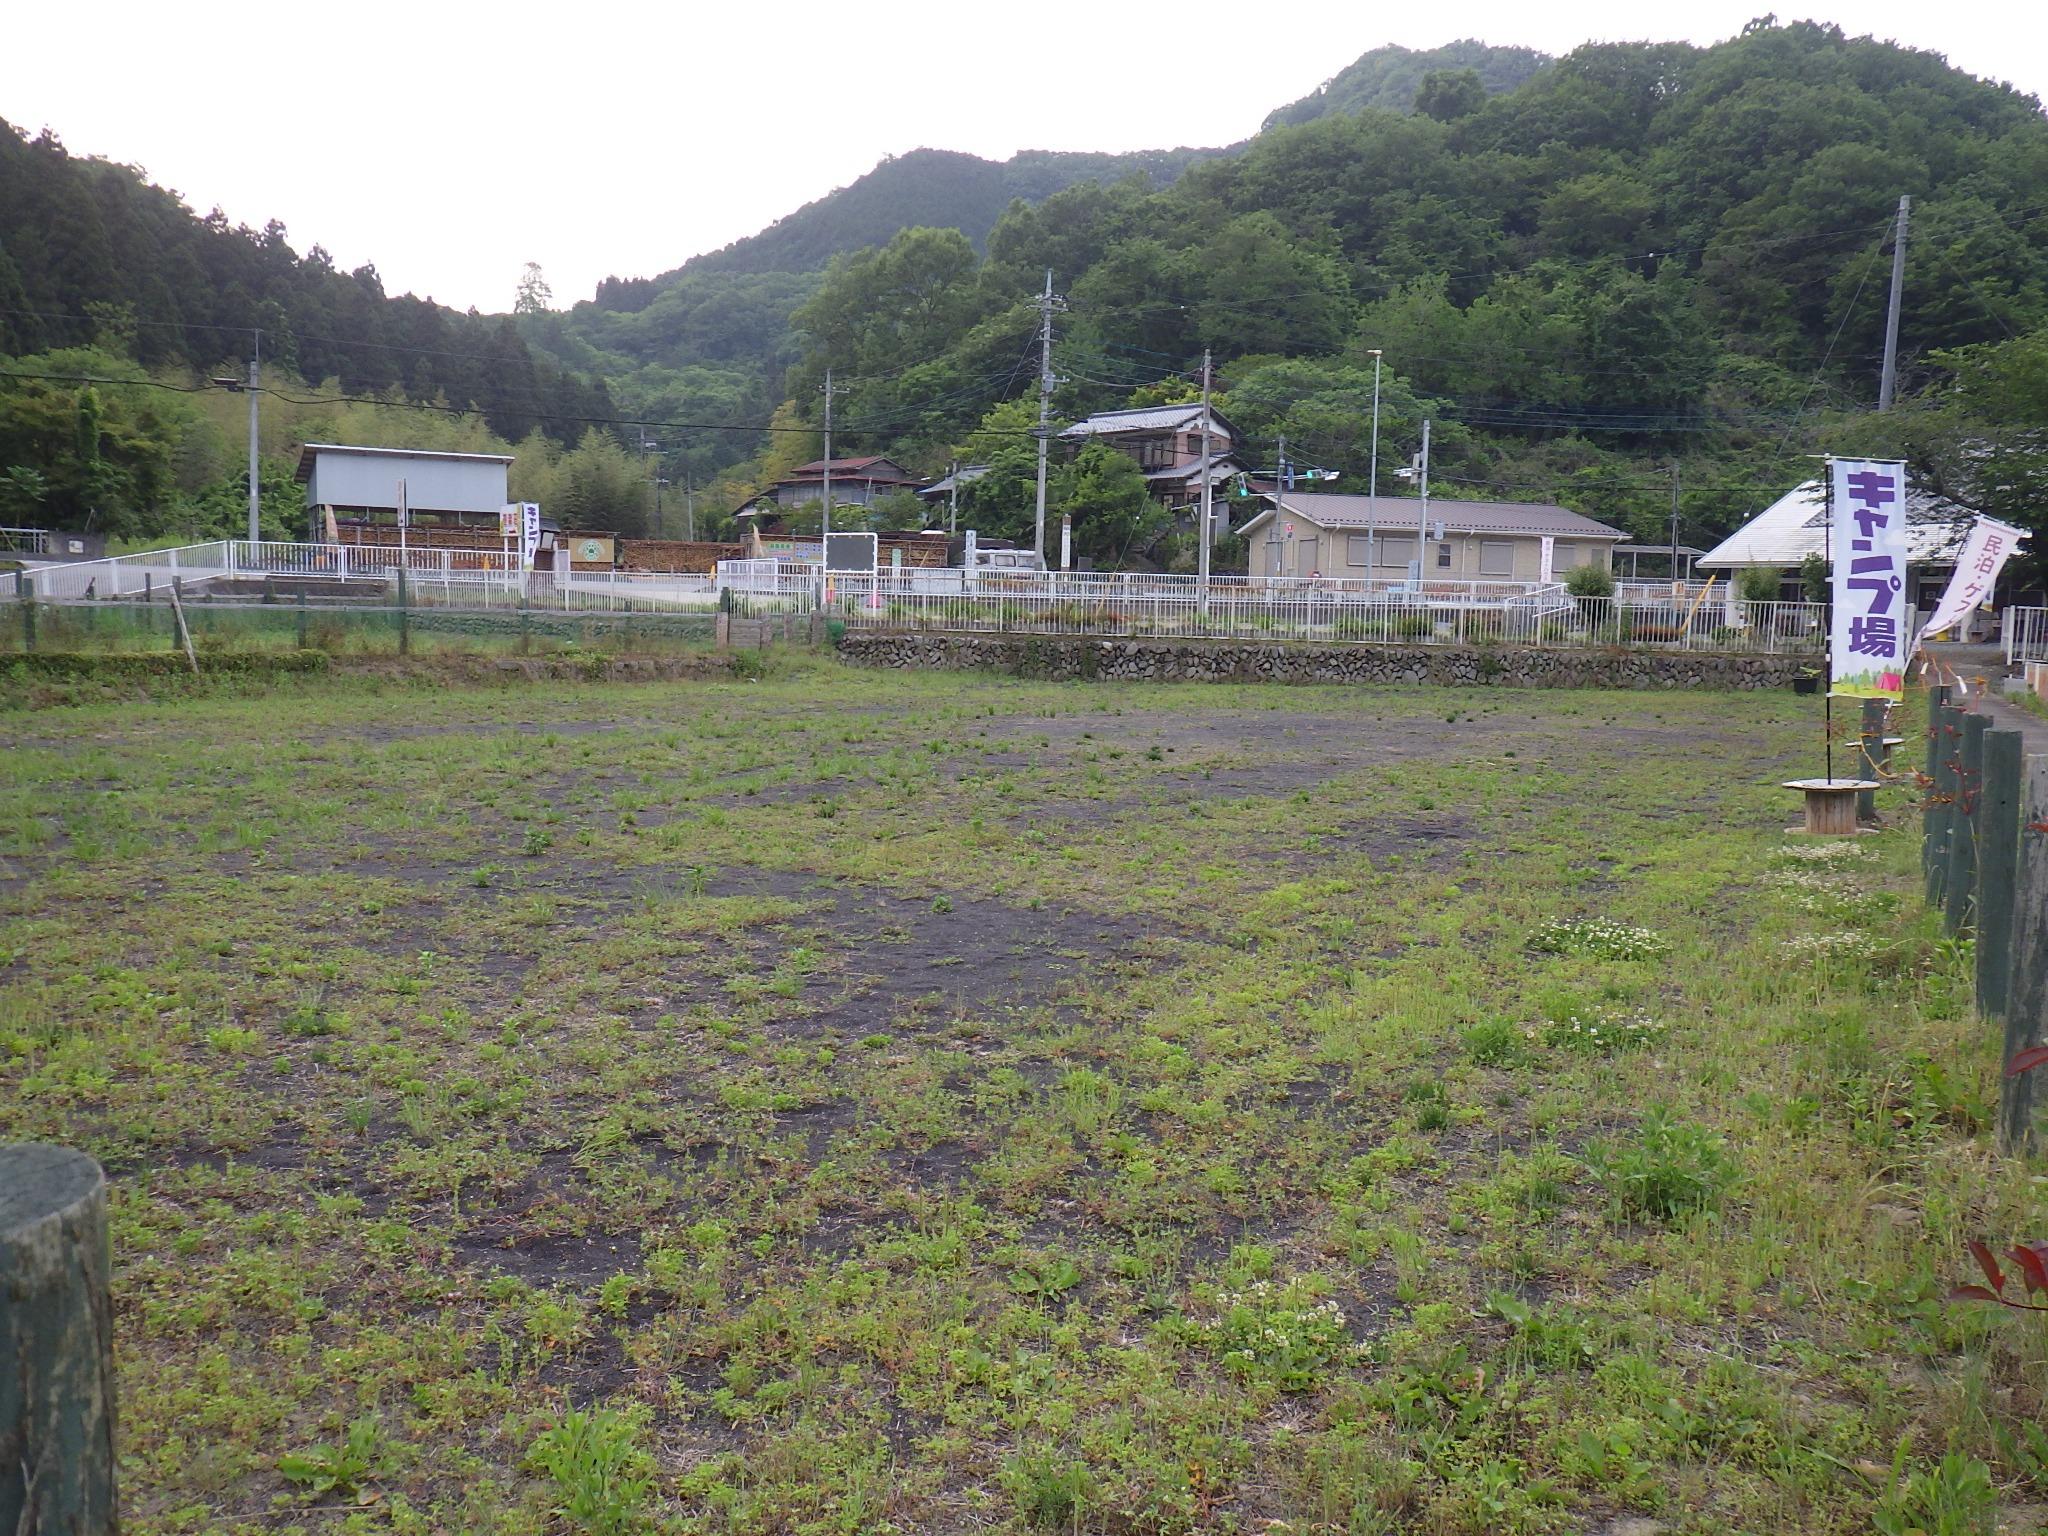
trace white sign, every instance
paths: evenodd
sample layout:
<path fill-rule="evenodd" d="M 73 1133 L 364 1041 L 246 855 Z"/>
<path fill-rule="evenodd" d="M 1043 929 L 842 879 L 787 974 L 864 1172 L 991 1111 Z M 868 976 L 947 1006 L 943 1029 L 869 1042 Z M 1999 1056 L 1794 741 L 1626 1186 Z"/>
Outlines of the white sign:
<path fill-rule="evenodd" d="M 539 503 L 521 503 L 520 508 L 520 525 L 519 530 L 521 570 L 530 571 L 534 568 L 535 556 L 540 542 L 541 528 L 541 516 Z"/>
<path fill-rule="evenodd" d="M 2025 535 L 2022 531 L 1992 518 L 1978 517 L 1958 554 L 1952 576 L 1937 608 L 1921 634 L 1926 635 L 1944 631 L 1964 620 L 1973 609 L 1988 602 L 2002 567 Z"/>
<path fill-rule="evenodd" d="M 499 531 L 502 539 L 510 540 L 518 537 L 520 522 L 520 504 L 507 504 L 500 508 L 499 519 Z"/>
<path fill-rule="evenodd" d="M 1907 567 L 1905 467 L 1899 461 L 1831 460 L 1830 557 L 1833 565 L 1830 693 L 1844 697 L 1902 699 L 1908 628 L 1905 598 Z"/>
<path fill-rule="evenodd" d="M 1540 539 L 1539 582 L 1548 583 L 1553 579 L 1556 537 L 1544 534 Z"/>

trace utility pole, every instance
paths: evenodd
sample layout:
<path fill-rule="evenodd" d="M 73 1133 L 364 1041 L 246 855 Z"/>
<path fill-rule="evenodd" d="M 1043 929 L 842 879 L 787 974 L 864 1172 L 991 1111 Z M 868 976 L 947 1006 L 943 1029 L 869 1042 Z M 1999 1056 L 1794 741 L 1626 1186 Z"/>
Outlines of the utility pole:
<path fill-rule="evenodd" d="M 1049 266 L 1046 270 L 1044 290 L 1039 304 L 1041 320 L 1041 367 L 1039 385 L 1039 401 L 1034 548 L 1042 570 L 1044 566 L 1048 447 L 1051 394 L 1055 383 L 1051 362 L 1052 320 L 1055 306 L 1052 289 L 1053 272 Z"/>
<path fill-rule="evenodd" d="M 1200 467 L 1198 561 L 1198 611 L 1203 618 L 1207 616 L 1211 571 L 1212 515 L 1210 407 L 1211 395 L 1211 351 L 1205 347 L 1203 363 L 1200 434 Z"/>
<path fill-rule="evenodd" d="M 693 491 L 691 478 L 686 468 L 685 481 L 686 537 L 688 542 L 695 542 Z"/>
<path fill-rule="evenodd" d="M 1681 471 L 1679 463 L 1675 458 L 1671 466 L 1672 476 L 1671 501 L 1671 552 L 1670 579 L 1674 595 L 1678 592 L 1681 579 L 1680 573 L 1679 550 Z"/>
<path fill-rule="evenodd" d="M 259 455 L 258 448 L 260 376 L 260 330 L 252 332 L 252 353 L 247 390 L 249 398 L 248 445 L 248 539 L 253 544 L 261 539 L 260 519 Z"/>
<path fill-rule="evenodd" d="M 1422 424 L 1422 436 L 1419 460 L 1420 488 L 1420 505 L 1415 570 L 1415 591 L 1419 595 L 1422 589 L 1423 573 L 1425 568 L 1424 551 L 1427 540 L 1429 481 L 1429 466 L 1431 421 L 1426 417 Z"/>
<path fill-rule="evenodd" d="M 643 475 L 652 486 L 654 504 L 653 535 L 660 538 L 660 511 L 661 507 L 660 488 L 661 482 L 657 471 L 650 461 L 650 455 L 659 446 L 648 438 L 645 427 L 638 427 Z"/>
<path fill-rule="evenodd" d="M 1905 266 L 1905 256 L 1911 196 L 1901 195 L 1897 210 L 1890 295 L 1886 326 L 1878 412 L 1889 411 L 1893 403 L 1896 380 L 1896 358 Z"/>
<path fill-rule="evenodd" d="M 1380 388 L 1382 357 L 1382 349 L 1370 349 L 1374 360 L 1374 375 L 1369 480 L 1367 537 L 1368 543 L 1366 574 L 1368 592 L 1375 568 L 1374 560 L 1377 507 L 1377 456 L 1380 410 Z"/>
<path fill-rule="evenodd" d="M 957 533 L 958 496 L 960 467 L 959 461 L 955 458 L 952 462 L 949 474 L 949 492 L 948 533 L 949 537 Z"/>
<path fill-rule="evenodd" d="M 824 535 L 829 535 L 831 528 L 832 496 L 831 466 L 832 460 L 832 410 L 833 390 L 832 369 L 828 366 L 825 373 L 824 391 L 823 466 L 821 540 L 821 561 Z"/>

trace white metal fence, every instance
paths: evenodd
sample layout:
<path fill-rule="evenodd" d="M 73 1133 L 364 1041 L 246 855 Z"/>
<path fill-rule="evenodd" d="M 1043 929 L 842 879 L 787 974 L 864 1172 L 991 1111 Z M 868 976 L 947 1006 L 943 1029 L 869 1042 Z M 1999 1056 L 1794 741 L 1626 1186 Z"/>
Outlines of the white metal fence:
<path fill-rule="evenodd" d="M 1565 596 L 1560 589 L 1537 589 L 1488 602 L 1466 593 L 1348 592 L 1302 582 L 1212 586 L 1205 604 L 1196 590 L 1141 584 L 1128 591 L 1071 591 L 1033 583 L 980 583 L 974 591 L 935 591 L 881 578 L 838 578 L 819 603 L 826 615 L 854 629 L 1147 637 L 1552 647 L 1612 646 L 1762 654 L 1820 654 L 1826 640 L 1823 606 L 1804 603 L 1741 603 L 1733 622 L 1723 608 Z"/>
<path fill-rule="evenodd" d="M 2007 609 L 2003 617 L 2003 641 L 2007 668 L 2026 662 L 2048 661 L 2048 607 L 2015 607 Z"/>
<path fill-rule="evenodd" d="M 515 559 L 499 551 L 265 541 L 224 540 L 23 570 L 8 595 L 62 604 L 166 595 L 174 585 L 193 602 L 235 590 L 228 584 L 285 582 L 308 601 L 323 604 L 382 605 L 401 601 L 414 605 L 633 612 L 707 607 L 716 601 L 708 576 L 581 571 L 563 575 L 521 572 Z"/>
<path fill-rule="evenodd" d="M 176 583 L 190 600 L 245 598 L 250 580 L 295 602 L 311 604 L 655 613 L 703 610 L 718 603 L 746 613 L 823 611 L 852 628 L 1393 643 L 1635 647 L 1762 653 L 1820 653 L 1825 647 L 1824 607 L 1813 603 L 1702 603 L 1661 584 L 1607 598 L 1572 598 L 1560 584 L 1446 579 L 1412 583 L 1330 578 L 1214 578 L 1206 589 L 1191 575 L 904 568 L 865 575 L 827 574 L 814 564 L 778 559 L 721 561 L 715 576 L 630 572 L 522 573 L 501 552 L 227 540 L 25 571 L 17 595 L 62 604 L 148 597 Z M 2048 655 L 2048 611 L 2032 609 L 2009 615 L 2008 654 Z"/>

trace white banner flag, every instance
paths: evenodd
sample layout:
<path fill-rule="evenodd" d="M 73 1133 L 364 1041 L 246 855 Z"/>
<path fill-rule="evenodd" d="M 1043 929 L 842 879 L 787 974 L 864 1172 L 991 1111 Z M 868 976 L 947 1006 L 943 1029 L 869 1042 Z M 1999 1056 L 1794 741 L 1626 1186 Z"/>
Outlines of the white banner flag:
<path fill-rule="evenodd" d="M 1974 608 L 1989 601 L 2001 568 L 2025 536 L 2023 532 L 1990 517 L 1978 517 L 1958 554 L 1951 579 L 1934 613 L 1922 632 L 1922 637 L 1948 629 L 1964 620 Z"/>
<path fill-rule="evenodd" d="M 521 503 L 520 543 L 521 570 L 530 571 L 534 568 L 535 556 L 540 542 L 541 528 L 540 506 L 536 503 Z"/>
<path fill-rule="evenodd" d="M 1908 628 L 1905 600 L 1907 565 L 1905 469 L 1901 462 L 1834 459 L 1830 464 L 1832 509 L 1831 536 L 1833 619 L 1830 643 L 1830 693 L 1847 697 L 1902 699 Z"/>

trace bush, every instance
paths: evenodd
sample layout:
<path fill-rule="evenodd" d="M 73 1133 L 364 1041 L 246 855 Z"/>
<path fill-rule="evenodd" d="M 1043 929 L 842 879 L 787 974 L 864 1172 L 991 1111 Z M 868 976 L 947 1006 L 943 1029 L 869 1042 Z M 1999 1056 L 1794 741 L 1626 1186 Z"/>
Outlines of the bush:
<path fill-rule="evenodd" d="M 1776 568 L 1748 567 L 1738 572 L 1734 580 L 1739 600 L 1746 602 L 1763 602 L 1778 601 L 1781 589 L 1780 575 Z"/>
<path fill-rule="evenodd" d="M 1613 596 L 1615 591 L 1615 581 L 1610 571 L 1603 567 L 1592 565 L 1582 565 L 1573 568 L 1566 576 L 1565 586 L 1568 593 L 1576 597 L 1605 598 Z"/>
<path fill-rule="evenodd" d="M 1626 1215 L 1667 1222 L 1693 1212 L 1714 1209 L 1738 1177 L 1738 1170 L 1722 1139 L 1697 1126 L 1672 1119 L 1667 1109 L 1656 1105 L 1645 1114 L 1635 1146 L 1607 1145 L 1588 1156 L 1588 1164 Z"/>
<path fill-rule="evenodd" d="M 631 1419 L 612 1410 L 572 1411 L 535 1438 L 527 1453 L 527 1464 L 552 1480 L 555 1490 L 555 1513 L 573 1529 L 597 1536 L 618 1536 L 637 1527 L 652 1480 L 653 1461 L 637 1444 L 637 1428 Z"/>

